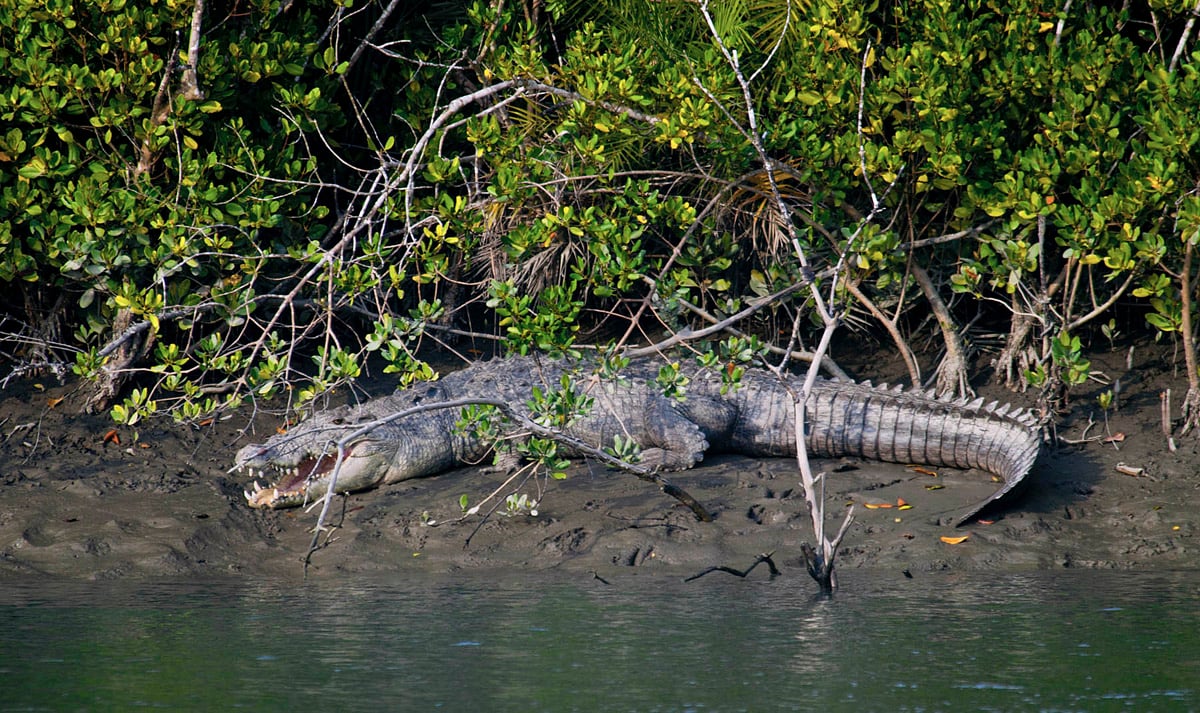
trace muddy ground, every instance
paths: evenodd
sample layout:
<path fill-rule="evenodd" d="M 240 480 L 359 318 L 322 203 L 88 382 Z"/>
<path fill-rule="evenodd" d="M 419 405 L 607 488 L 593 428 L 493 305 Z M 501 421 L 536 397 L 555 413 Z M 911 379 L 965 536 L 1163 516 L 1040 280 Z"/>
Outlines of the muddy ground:
<path fill-rule="evenodd" d="M 81 416 L 54 401 L 72 389 L 49 380 L 11 383 L 0 395 L 0 578 L 43 576 L 94 579 L 115 578 L 268 577 L 300 580 L 316 514 L 299 510 L 262 512 L 244 506 L 245 478 L 227 473 L 237 447 L 275 432 L 279 417 L 238 415 L 203 428 L 179 427 L 165 420 L 115 430 L 105 417 Z M 1140 343 L 1127 369 L 1128 348 L 1092 355 L 1093 368 L 1122 383 L 1120 408 L 1109 415 L 1108 432 L 1124 434 L 1122 442 L 1046 446 L 1025 491 L 983 522 L 956 529 L 947 524 L 956 513 L 996 488 L 986 473 L 848 461 L 815 460 L 814 467 L 831 472 L 828 503 L 838 521 L 848 504 L 855 503 L 855 519 L 838 556 L 839 568 L 872 568 L 896 576 L 939 570 L 1013 570 L 1063 567 L 1173 569 L 1197 567 L 1198 445 L 1196 436 L 1177 437 L 1178 450 L 1171 452 L 1161 426 L 1160 394 L 1169 387 L 1177 404 L 1186 388 L 1170 351 Z M 794 461 L 711 456 L 700 468 L 670 476 L 717 515 L 713 523 L 699 523 L 675 501 L 632 476 L 585 463 L 574 466 L 567 481 L 550 484 L 536 515 L 460 520 L 459 496 L 466 493 L 476 502 L 502 480 L 479 469 L 468 469 L 349 496 L 332 543 L 314 554 L 307 576 L 319 578 L 356 573 L 394 573 L 401 576 L 451 575 L 500 567 L 535 571 L 556 568 L 609 578 L 635 572 L 685 576 L 718 565 L 743 568 L 768 551 L 787 576 L 804 577 L 798 545 L 811 537 Z M 1096 383 L 1077 393 L 1072 411 L 1058 420 L 1059 437 L 1081 439 L 1090 414 L 1098 421 L 1086 434 L 1103 437 L 1106 427 L 1095 397 L 1104 387 Z M 986 383 L 976 383 L 982 394 L 1021 404 L 1025 398 Z M 859 378 L 895 378 L 899 372 L 893 363 L 882 374 L 855 368 Z M 1139 477 L 1117 471 L 1117 464 L 1143 469 Z M 941 539 L 967 535 L 959 545 Z"/>

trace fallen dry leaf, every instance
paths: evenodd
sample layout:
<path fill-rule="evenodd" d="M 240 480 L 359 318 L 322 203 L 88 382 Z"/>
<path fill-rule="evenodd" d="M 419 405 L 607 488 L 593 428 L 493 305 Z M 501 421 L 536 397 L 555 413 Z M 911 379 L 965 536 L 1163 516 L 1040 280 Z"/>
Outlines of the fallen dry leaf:
<path fill-rule="evenodd" d="M 969 539 L 969 535 L 965 535 L 956 537 L 943 536 L 939 539 L 944 543 L 954 545 L 961 544 Z"/>
<path fill-rule="evenodd" d="M 1119 443 L 1124 441 L 1126 437 L 1123 432 L 1118 432 L 1104 439 L 1102 443 Z"/>
<path fill-rule="evenodd" d="M 200 427 L 206 427 L 210 425 L 214 422 L 214 418 L 207 418 L 200 421 L 197 425 Z"/>
<path fill-rule="evenodd" d="M 114 429 L 111 429 L 105 433 L 103 437 L 103 443 L 113 443 L 120 446 L 120 441 L 118 432 Z"/>
<path fill-rule="evenodd" d="M 64 397 L 52 397 L 47 400 L 47 404 L 50 409 L 55 407 L 64 400 Z"/>
<path fill-rule="evenodd" d="M 943 489 L 946 486 L 939 484 L 932 484 L 930 485 L 924 485 L 925 489 L 931 491 Z"/>
<path fill-rule="evenodd" d="M 1141 467 L 1131 466 L 1124 463 L 1119 463 L 1115 465 L 1115 470 L 1120 473 L 1135 477 L 1139 477 L 1145 474 L 1145 469 Z"/>
<path fill-rule="evenodd" d="M 864 503 L 864 507 L 868 509 L 890 509 L 894 506 L 890 503 Z"/>
<path fill-rule="evenodd" d="M 932 476 L 937 477 L 938 473 L 935 471 L 915 465 L 910 465 L 909 467 L 912 471 L 923 474 Z"/>

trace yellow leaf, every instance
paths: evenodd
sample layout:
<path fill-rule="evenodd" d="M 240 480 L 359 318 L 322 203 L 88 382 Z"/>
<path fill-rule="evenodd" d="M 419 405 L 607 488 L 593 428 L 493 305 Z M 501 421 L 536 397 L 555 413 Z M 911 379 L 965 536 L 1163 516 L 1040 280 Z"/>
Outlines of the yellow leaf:
<path fill-rule="evenodd" d="M 964 542 L 969 539 L 969 535 L 965 535 L 957 537 L 942 536 L 940 539 L 943 543 L 954 545 L 960 544 Z"/>

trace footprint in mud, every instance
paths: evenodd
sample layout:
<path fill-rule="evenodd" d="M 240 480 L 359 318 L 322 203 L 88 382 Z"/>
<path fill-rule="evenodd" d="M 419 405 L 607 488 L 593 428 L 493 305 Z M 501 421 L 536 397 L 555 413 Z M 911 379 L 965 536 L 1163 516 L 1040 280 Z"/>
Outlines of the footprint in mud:
<path fill-rule="evenodd" d="M 55 538 L 44 530 L 42 524 L 38 523 L 31 526 L 24 530 L 22 537 L 27 543 L 35 547 L 46 547 L 55 544 Z"/>
<path fill-rule="evenodd" d="M 590 549 L 594 538 L 591 532 L 581 527 L 559 533 L 542 541 L 539 546 L 543 552 L 557 554 L 561 556 L 579 554 Z"/>
<path fill-rule="evenodd" d="M 613 556 L 613 564 L 627 566 L 640 566 L 648 559 L 655 557 L 653 545 L 644 547 L 635 547 L 630 551 L 622 555 Z"/>
<path fill-rule="evenodd" d="M 92 537 L 88 537 L 84 542 L 84 550 L 87 554 L 97 556 L 103 556 L 108 554 L 112 551 L 112 546 L 108 542 L 104 540 Z"/>

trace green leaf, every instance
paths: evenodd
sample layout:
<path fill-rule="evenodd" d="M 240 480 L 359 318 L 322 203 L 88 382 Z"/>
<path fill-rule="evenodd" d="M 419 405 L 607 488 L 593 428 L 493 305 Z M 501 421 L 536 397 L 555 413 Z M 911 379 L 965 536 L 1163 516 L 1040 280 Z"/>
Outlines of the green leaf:
<path fill-rule="evenodd" d="M 802 91 L 795 94 L 799 101 L 807 106 L 815 106 L 822 103 L 824 101 L 821 95 L 811 91 Z"/>

